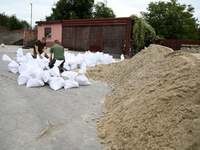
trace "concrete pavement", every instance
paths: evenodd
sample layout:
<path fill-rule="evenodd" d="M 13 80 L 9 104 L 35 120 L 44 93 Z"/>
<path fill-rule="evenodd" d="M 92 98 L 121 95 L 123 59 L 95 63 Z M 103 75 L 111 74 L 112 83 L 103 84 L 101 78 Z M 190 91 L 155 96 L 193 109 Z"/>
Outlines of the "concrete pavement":
<path fill-rule="evenodd" d="M 0 150 L 102 150 L 105 146 L 101 144 L 96 135 L 97 130 L 95 126 L 97 120 L 96 118 L 102 115 L 102 104 L 98 103 L 112 90 L 105 84 L 92 81 L 92 85 L 88 86 L 80 86 L 79 88 L 67 89 L 69 90 L 61 89 L 55 92 L 47 85 L 37 88 L 26 88 L 26 85 L 17 85 L 18 74 L 11 73 L 8 69 L 8 62 L 2 61 L 2 55 L 7 54 L 11 59 L 16 60 L 16 51 L 19 47 L 15 46 L 0 48 L 0 114 Z M 24 54 L 28 52 L 32 52 L 32 49 L 23 50 Z M 40 137 L 39 137 L 43 131 L 48 128 L 47 132 Z M 47 126 L 47 119 L 51 125 Z"/>

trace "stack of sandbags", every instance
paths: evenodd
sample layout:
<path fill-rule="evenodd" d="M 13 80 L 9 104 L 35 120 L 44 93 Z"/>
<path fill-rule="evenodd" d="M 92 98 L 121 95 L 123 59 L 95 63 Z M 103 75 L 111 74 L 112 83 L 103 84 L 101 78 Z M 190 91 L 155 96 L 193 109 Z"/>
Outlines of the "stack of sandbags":
<path fill-rule="evenodd" d="M 117 62 L 112 58 L 114 57 L 108 54 L 105 54 L 102 52 L 91 53 L 90 51 L 86 51 L 84 54 L 80 54 L 80 52 L 76 57 L 75 55 L 68 52 L 65 52 L 65 61 L 64 68 L 68 70 L 70 69 L 72 70 L 77 68 L 81 68 L 80 67 L 83 63 L 85 64 L 88 69 L 88 67 L 92 67 L 102 64 L 109 64 L 113 62 Z"/>
<path fill-rule="evenodd" d="M 49 59 L 45 58 L 43 54 L 42 53 L 43 59 L 41 59 L 37 56 L 36 60 L 32 56 L 30 52 L 25 55 L 24 56 L 23 51 L 20 47 L 17 51 L 17 57 L 16 61 L 12 60 L 10 57 L 5 54 L 4 54 L 2 58 L 5 61 L 9 61 L 10 63 L 8 65 L 9 70 L 13 73 L 19 73 L 18 80 L 18 84 L 21 85 L 26 84 L 26 87 L 40 87 L 46 85 L 44 84 L 49 84 L 50 87 L 54 90 L 58 90 L 64 87 L 66 89 L 77 87 L 79 87 L 79 85 L 89 85 L 91 84 L 85 74 L 87 67 L 92 67 L 101 64 L 108 64 L 114 62 L 115 62 L 111 56 L 107 54 L 100 53 L 98 52 L 94 54 L 90 52 L 89 51 L 84 54 L 80 54 L 80 53 L 76 56 L 73 54 L 66 52 L 65 53 L 65 61 L 64 66 L 65 70 L 70 70 L 78 68 L 80 68 L 79 73 L 71 71 L 64 71 L 60 77 L 60 73 L 58 67 L 63 61 L 56 60 L 54 67 L 50 69 L 48 65 L 49 63 Z M 64 80 L 61 76 L 69 78 L 68 80 Z"/>

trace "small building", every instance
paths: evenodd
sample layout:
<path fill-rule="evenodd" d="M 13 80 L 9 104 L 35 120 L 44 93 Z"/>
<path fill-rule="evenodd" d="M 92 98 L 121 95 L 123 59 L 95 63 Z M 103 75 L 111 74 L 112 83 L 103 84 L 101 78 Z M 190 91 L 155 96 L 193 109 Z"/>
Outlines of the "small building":
<path fill-rule="evenodd" d="M 130 17 L 125 18 L 112 18 L 90 19 L 83 19 L 69 20 L 47 21 L 37 21 L 38 27 L 38 39 L 41 39 L 44 35 L 47 39 L 46 43 L 48 47 L 53 46 L 53 40 L 58 39 L 61 45 L 71 50 L 86 51 L 88 50 L 93 51 L 97 51 L 112 54 L 124 54 L 132 58 L 132 52 L 130 47 L 132 27 L 132 21 Z"/>

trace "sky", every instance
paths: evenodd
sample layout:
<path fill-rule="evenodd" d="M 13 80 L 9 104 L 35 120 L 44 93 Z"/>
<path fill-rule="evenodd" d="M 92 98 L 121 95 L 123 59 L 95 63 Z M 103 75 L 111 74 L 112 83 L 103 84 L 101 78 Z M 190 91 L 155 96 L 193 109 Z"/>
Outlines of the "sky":
<path fill-rule="evenodd" d="M 0 13 L 4 13 L 9 16 L 15 14 L 17 18 L 21 20 L 26 20 L 30 25 L 31 23 L 31 4 L 29 3 L 32 3 L 32 24 L 33 28 L 36 24 L 34 23 L 37 21 L 43 21 L 45 20 L 45 16 L 49 16 L 52 12 L 51 8 L 54 6 L 52 5 L 58 1 L 59 0 L 8 0 L 0 0 Z M 140 16 L 140 12 L 142 11 L 147 12 L 146 8 L 147 8 L 149 3 L 152 2 L 158 2 L 159 0 L 140 0 L 136 1 L 130 0 L 107 0 L 107 3 L 108 7 L 112 8 L 117 17 L 128 17 L 133 14 Z M 178 0 L 178 3 L 182 4 L 191 5 L 195 8 L 194 17 L 199 19 L 200 21 L 200 1 L 198 0 Z M 104 0 L 99 0 L 95 0 L 95 4 L 97 1 L 101 2 L 104 2 Z M 161 0 L 161 1 L 165 1 L 167 2 L 171 0 Z"/>

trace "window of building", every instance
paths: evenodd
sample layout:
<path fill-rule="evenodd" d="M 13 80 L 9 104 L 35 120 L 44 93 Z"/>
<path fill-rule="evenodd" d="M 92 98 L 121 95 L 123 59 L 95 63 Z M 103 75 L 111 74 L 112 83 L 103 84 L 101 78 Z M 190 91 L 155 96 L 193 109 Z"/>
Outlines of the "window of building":
<path fill-rule="evenodd" d="M 51 28 L 45 28 L 45 37 L 47 38 L 51 38 Z"/>

